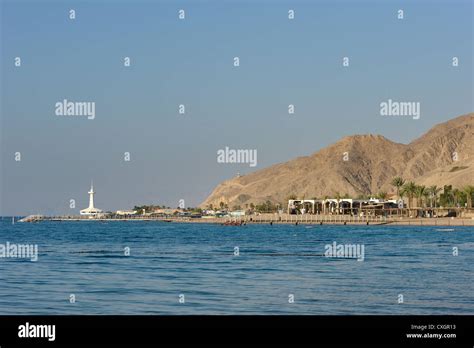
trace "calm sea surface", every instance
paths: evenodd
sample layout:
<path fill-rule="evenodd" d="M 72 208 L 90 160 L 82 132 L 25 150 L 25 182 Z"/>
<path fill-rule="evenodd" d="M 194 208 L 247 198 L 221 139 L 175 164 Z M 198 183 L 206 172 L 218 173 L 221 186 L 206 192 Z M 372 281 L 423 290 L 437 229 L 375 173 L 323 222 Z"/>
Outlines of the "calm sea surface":
<path fill-rule="evenodd" d="M 22 259 L 0 258 L 0 314 L 474 314 L 474 229 L 469 227 L 337 226 L 251 225 L 239 227 L 202 224 L 175 224 L 159 222 L 70 222 L 12 223 L 10 217 L 0 221 L 0 243 L 37 244 L 39 252 L 38 262 Z M 365 261 L 324 257 L 325 245 L 334 243 L 364 245 Z M 458 247 L 459 255 L 453 257 L 453 247 Z M 76 303 L 69 303 L 71 293 L 75 295 Z M 184 294 L 185 304 L 178 302 L 180 294 Z M 289 293 L 294 295 L 295 303 L 289 303 Z M 130 256 L 124 256 L 124 249 L 130 247 Z M 399 293 L 403 295 L 404 303 L 398 304 Z M 239 248 L 240 256 L 234 256 L 235 247 Z"/>

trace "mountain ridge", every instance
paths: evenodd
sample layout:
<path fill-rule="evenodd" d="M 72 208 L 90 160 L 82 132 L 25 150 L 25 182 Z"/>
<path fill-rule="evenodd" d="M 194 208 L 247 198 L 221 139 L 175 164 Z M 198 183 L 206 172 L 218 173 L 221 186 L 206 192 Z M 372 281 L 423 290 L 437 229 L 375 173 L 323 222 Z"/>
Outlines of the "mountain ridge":
<path fill-rule="evenodd" d="M 458 186 L 474 183 L 474 112 L 435 125 L 419 137 L 407 144 L 397 143 L 381 135 L 373 134 L 361 134 L 346 136 L 334 143 L 307 156 L 302 156 L 255 171 L 244 176 L 232 178 L 219 184 L 200 206 L 205 207 L 210 205 L 219 206 L 221 202 L 230 206 L 261 203 L 268 200 L 274 203 L 284 203 L 290 195 L 309 198 L 316 197 L 333 196 L 339 193 L 353 196 L 373 194 L 382 191 L 395 193 L 390 183 L 393 177 L 400 176 L 407 180 L 415 181 L 419 184 L 442 186 L 446 184 Z"/>

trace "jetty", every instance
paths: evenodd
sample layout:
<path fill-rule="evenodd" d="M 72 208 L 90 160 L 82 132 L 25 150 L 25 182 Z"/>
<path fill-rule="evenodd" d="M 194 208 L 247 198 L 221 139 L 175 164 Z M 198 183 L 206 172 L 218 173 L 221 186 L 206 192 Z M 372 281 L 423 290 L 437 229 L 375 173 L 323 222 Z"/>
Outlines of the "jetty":
<path fill-rule="evenodd" d="M 18 220 L 17 222 L 35 222 L 42 221 L 45 217 L 42 215 L 30 215 L 28 216 Z"/>
<path fill-rule="evenodd" d="M 118 215 L 102 216 L 86 216 L 82 215 L 58 216 L 31 215 L 21 219 L 17 222 L 41 222 L 48 221 L 65 222 L 69 221 L 84 222 L 121 222 L 131 222 L 136 221 L 178 223 L 208 223 L 235 226 L 235 225 L 260 224 L 279 225 L 277 224 L 310 225 L 395 225 L 418 226 L 474 226 L 474 219 L 470 218 L 441 217 L 437 218 L 419 218 L 380 216 L 361 216 L 339 215 L 312 215 L 272 214 L 251 215 L 247 215 L 239 217 L 232 217 L 228 216 L 220 217 L 199 217 L 199 218 L 175 216 L 152 216 L 144 215 L 122 216 Z"/>

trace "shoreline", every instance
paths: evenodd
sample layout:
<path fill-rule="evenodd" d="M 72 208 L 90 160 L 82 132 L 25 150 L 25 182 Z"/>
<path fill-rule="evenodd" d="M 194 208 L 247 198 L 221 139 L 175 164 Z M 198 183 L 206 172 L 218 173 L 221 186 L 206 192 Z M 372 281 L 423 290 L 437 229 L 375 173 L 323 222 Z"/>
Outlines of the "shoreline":
<path fill-rule="evenodd" d="M 380 226 L 384 225 L 407 226 L 469 226 L 474 227 L 474 218 L 453 218 L 455 217 L 426 218 L 358 217 L 343 215 L 292 215 L 284 214 L 280 215 L 268 214 L 261 214 L 263 215 L 236 217 L 207 218 L 171 217 L 112 217 L 94 218 L 79 216 L 49 216 L 31 215 L 17 221 L 35 223 L 46 221 L 59 222 L 75 221 L 108 222 L 131 222 L 135 221 L 158 222 L 177 223 L 218 224 L 223 225 L 238 226 L 250 224 L 285 225 L 367 225 L 375 225 Z"/>

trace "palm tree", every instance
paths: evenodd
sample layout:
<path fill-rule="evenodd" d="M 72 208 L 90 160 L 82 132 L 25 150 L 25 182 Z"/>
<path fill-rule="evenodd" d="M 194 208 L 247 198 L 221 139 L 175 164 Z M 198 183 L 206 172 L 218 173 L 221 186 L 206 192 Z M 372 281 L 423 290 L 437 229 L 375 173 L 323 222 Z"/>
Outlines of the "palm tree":
<path fill-rule="evenodd" d="M 410 209 L 413 198 L 414 197 L 417 185 L 413 182 L 411 181 L 404 184 L 401 189 L 402 194 L 407 196 L 408 198 L 408 209 Z"/>
<path fill-rule="evenodd" d="M 457 207 L 459 203 L 462 198 L 462 191 L 458 190 L 460 189 L 454 188 L 452 192 L 454 199 L 454 205 Z"/>
<path fill-rule="evenodd" d="M 405 181 L 403 178 L 399 177 L 392 178 L 391 185 L 395 187 L 397 192 L 397 198 L 398 196 L 400 200 L 401 199 L 400 190 L 405 183 Z"/>
<path fill-rule="evenodd" d="M 429 190 L 430 196 L 430 207 L 433 207 L 433 197 L 434 199 L 434 207 L 436 207 L 437 199 L 438 195 L 441 190 L 441 188 L 439 188 L 435 185 L 431 186 L 430 186 L 428 190 Z"/>
<path fill-rule="evenodd" d="M 422 198 L 424 194 L 426 187 L 423 185 L 416 185 L 415 192 L 415 194 L 417 198 L 417 207 L 422 207 Z"/>
<path fill-rule="evenodd" d="M 470 185 L 468 185 L 463 188 L 463 192 L 466 194 L 467 204 L 467 208 L 472 208 L 472 197 L 474 193 L 474 186 Z"/>
<path fill-rule="evenodd" d="M 431 194 L 428 188 L 425 188 L 424 192 L 423 193 L 424 203 L 424 207 L 428 207 L 428 202 L 429 198 L 431 195 Z"/>
<path fill-rule="evenodd" d="M 440 196 L 440 204 L 444 206 L 450 206 L 453 204 L 454 198 L 453 194 L 452 185 L 444 185 L 443 189 L 443 193 Z"/>
<path fill-rule="evenodd" d="M 378 198 L 385 201 L 386 200 L 388 196 L 387 192 L 382 191 L 377 194 L 377 198 Z"/>
<path fill-rule="evenodd" d="M 463 200 L 464 196 L 464 192 L 458 189 L 454 189 L 453 192 L 454 200 L 454 204 L 457 208 L 459 205 Z"/>

